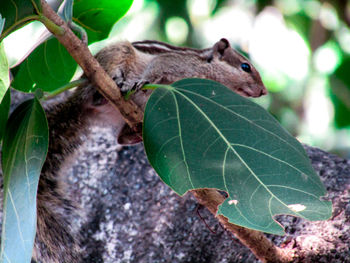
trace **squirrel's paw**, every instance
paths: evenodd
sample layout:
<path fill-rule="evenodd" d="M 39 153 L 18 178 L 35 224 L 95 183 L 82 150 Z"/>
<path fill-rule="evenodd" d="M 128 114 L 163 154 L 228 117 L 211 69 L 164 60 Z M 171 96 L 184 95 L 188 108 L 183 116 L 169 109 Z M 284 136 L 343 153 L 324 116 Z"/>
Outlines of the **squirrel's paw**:
<path fill-rule="evenodd" d="M 143 79 L 139 81 L 134 83 L 133 90 L 137 91 L 141 90 L 143 86 L 150 83 L 151 82 L 147 80 L 143 80 Z"/>
<path fill-rule="evenodd" d="M 113 79 L 117 85 L 120 89 L 121 93 L 124 95 L 131 91 L 135 91 L 139 90 L 139 82 L 131 81 L 127 81 L 125 78 L 125 76 L 122 70 L 118 70 L 117 72 L 116 70 L 114 77 L 113 75 Z M 142 88 L 142 85 L 141 86 Z"/>
<path fill-rule="evenodd" d="M 139 81 L 128 83 L 130 82 L 124 82 L 122 88 L 121 87 L 121 92 L 124 93 L 131 91 L 136 92 L 142 89 L 143 86 L 150 83 L 149 81 L 143 80 L 139 80 Z"/>
<path fill-rule="evenodd" d="M 124 94 L 132 90 L 133 90 L 134 86 L 134 84 L 127 82 L 123 82 L 123 85 L 121 86 L 117 85 L 119 86 L 122 93 L 123 94 Z"/>

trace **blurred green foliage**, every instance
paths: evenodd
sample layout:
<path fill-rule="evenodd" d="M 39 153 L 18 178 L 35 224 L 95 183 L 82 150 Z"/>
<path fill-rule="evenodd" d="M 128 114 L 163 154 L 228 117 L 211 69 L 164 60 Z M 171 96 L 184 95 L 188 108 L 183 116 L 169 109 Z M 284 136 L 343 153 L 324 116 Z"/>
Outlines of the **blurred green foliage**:
<path fill-rule="evenodd" d="M 350 1 L 337 0 L 187 0 L 134 0 L 130 10 L 124 18 L 115 24 L 108 40 L 93 44 L 91 48 L 95 52 L 103 46 L 117 40 L 133 40 L 154 39 L 178 45 L 202 48 L 209 47 L 219 39 L 225 37 L 239 50 L 248 56 L 260 72 L 264 82 L 270 93 L 256 101 L 269 110 L 292 134 L 305 143 L 350 157 L 350 74 L 348 74 L 350 63 Z"/>
<path fill-rule="evenodd" d="M 144 33 L 145 38 L 153 38 L 186 46 L 201 47 L 207 47 L 213 43 L 214 35 L 220 35 L 227 38 L 239 49 L 251 54 L 251 59 L 257 66 L 270 93 L 267 98 L 262 98 L 258 100 L 265 107 L 294 135 L 304 142 L 345 156 L 350 157 L 350 29 L 349 1 L 285 0 L 250 0 L 246 1 L 232 0 L 201 0 L 182 0 L 173 1 L 163 0 L 144 0 L 140 13 L 152 5 L 156 13 L 149 30 Z M 271 27 L 272 33 L 263 33 L 270 42 L 285 50 L 279 53 L 275 50 L 266 48 L 263 61 L 267 61 L 275 55 L 289 67 L 285 66 L 276 60 L 271 59 L 272 66 L 267 63 L 261 63 L 254 54 L 253 45 L 259 42 L 253 37 L 247 40 L 247 36 L 242 36 L 242 41 L 233 36 L 248 24 L 243 20 L 234 20 L 233 10 L 239 10 L 246 13 L 250 18 L 251 28 L 259 28 L 259 23 L 263 23 L 263 17 L 274 16 L 279 19 L 282 26 L 300 42 L 296 46 L 285 47 L 283 42 L 278 46 L 272 36 L 282 40 L 285 36 L 279 32 L 274 33 L 275 28 Z M 168 32 L 166 25 L 171 17 L 178 17 L 184 20 L 188 27 L 187 34 L 179 44 L 171 38 L 172 32 Z M 215 28 L 214 33 L 210 33 L 210 25 L 220 19 L 225 22 Z M 198 15 L 202 8 L 209 11 L 204 15 Z M 232 23 L 229 14 L 225 19 L 223 14 L 232 12 Z M 262 32 L 253 30 L 249 36 Z M 139 13 L 135 12 L 132 16 L 136 17 Z M 265 30 L 270 30 L 267 23 Z M 298 57 L 302 58 L 298 64 Z M 297 61 L 292 61 L 293 56 Z"/>

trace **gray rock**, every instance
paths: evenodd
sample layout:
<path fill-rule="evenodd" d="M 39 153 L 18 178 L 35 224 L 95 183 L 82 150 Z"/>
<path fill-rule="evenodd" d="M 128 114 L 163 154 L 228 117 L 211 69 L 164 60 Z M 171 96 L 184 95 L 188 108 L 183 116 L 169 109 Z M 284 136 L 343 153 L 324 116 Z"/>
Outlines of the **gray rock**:
<path fill-rule="evenodd" d="M 180 263 L 190 262 L 221 263 L 232 262 L 258 262 L 250 251 L 228 232 L 224 230 L 207 210 L 198 204 L 190 194 L 180 197 L 160 180 L 148 163 L 142 145 L 121 148 L 117 144 L 115 136 L 110 129 L 94 128 L 91 137 L 78 152 L 76 162 L 67 172 L 67 180 L 68 184 L 67 195 L 71 195 L 80 206 L 80 217 L 73 223 L 82 234 L 84 247 L 84 262 L 126 263 L 130 262 L 151 263 L 162 262 Z M 294 248 L 302 257 L 298 262 L 350 262 L 349 246 L 350 242 L 350 162 L 316 148 L 305 146 L 313 166 L 321 178 L 328 192 L 328 197 L 333 203 L 333 216 L 329 221 L 311 222 L 289 216 L 276 217 L 286 227 L 286 236 L 267 235 L 276 245 Z"/>
<path fill-rule="evenodd" d="M 95 129 L 91 140 L 86 143 L 86 150 L 78 154 L 79 158 L 69 173 L 70 190 L 85 212 L 85 217 L 80 219 L 81 232 L 84 238 L 85 262 L 223 262 L 257 262 L 254 256 L 230 233 L 224 230 L 207 210 L 199 205 L 190 194 L 180 197 L 160 180 L 148 163 L 142 145 L 118 149 L 113 133 L 107 130 Z M 350 262 L 349 246 L 350 240 L 349 203 L 350 161 L 308 146 L 305 146 L 312 163 L 325 185 L 334 209 L 333 217 L 329 221 L 311 222 L 289 216 L 280 216 L 276 219 L 285 226 L 287 234 L 283 237 L 268 235 L 270 239 L 278 245 L 293 247 L 303 256 L 299 262 Z"/>

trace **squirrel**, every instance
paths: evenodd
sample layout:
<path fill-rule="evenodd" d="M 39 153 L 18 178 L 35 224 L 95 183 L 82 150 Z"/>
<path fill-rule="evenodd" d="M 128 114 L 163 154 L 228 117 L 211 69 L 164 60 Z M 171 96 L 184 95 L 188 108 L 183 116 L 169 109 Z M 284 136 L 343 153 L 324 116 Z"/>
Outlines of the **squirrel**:
<path fill-rule="evenodd" d="M 52 263 L 61 263 L 65 262 L 76 263 L 82 261 L 82 253 L 79 234 L 72 223 L 79 215 L 77 206 L 65 191 L 63 170 L 74 161 L 74 152 L 83 143 L 83 137 L 88 135 L 89 129 L 92 125 L 110 125 L 115 127 L 118 135 L 118 142 L 123 145 L 139 143 L 142 139 L 131 130 L 126 124 L 118 111 L 97 91 L 93 85 L 88 83 L 78 87 L 68 99 L 46 109 L 50 134 L 48 154 L 40 176 L 37 198 L 37 232 L 33 255 L 33 259 L 39 262 Z M 100 64 L 124 92 L 134 88 L 138 89 L 146 83 L 168 84 L 184 78 L 194 77 L 211 79 L 220 82 L 238 94 L 248 97 L 258 97 L 267 93 L 259 74 L 255 68 L 247 59 L 232 48 L 226 39 L 221 39 L 210 48 L 204 49 L 195 49 L 183 47 L 178 47 L 157 41 L 119 42 L 103 49 L 95 56 Z M 132 98 L 143 110 L 151 91 L 135 93 Z"/>

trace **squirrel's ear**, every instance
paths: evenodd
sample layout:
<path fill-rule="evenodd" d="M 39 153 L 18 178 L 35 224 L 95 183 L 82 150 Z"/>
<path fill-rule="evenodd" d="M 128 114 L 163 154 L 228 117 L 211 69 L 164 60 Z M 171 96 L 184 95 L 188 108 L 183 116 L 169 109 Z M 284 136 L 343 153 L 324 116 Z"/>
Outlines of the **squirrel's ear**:
<path fill-rule="evenodd" d="M 224 53 L 227 48 L 230 48 L 230 45 L 227 39 L 223 38 L 222 39 L 214 44 L 213 49 L 213 55 L 215 56 L 222 57 Z"/>

